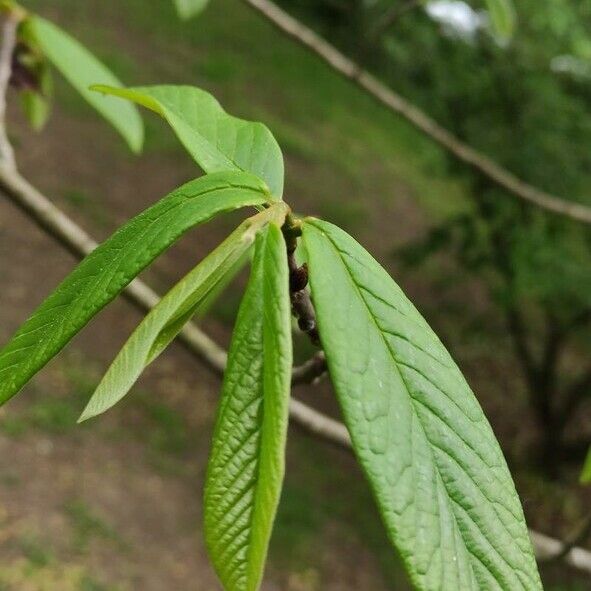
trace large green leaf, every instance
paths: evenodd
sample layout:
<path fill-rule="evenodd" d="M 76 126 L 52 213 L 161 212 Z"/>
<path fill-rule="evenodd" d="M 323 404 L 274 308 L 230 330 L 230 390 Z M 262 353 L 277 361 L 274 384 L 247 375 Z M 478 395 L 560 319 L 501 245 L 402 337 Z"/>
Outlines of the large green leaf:
<path fill-rule="evenodd" d="M 89 87 L 94 84 L 103 84 L 116 87 L 122 86 L 120 82 L 111 71 L 75 39 L 56 25 L 38 16 L 29 16 L 24 24 L 28 34 L 32 34 L 43 53 L 87 102 L 115 127 L 134 152 L 140 152 L 143 141 L 143 123 L 135 106 L 118 101 L 112 97 L 105 97 L 91 91 Z"/>
<path fill-rule="evenodd" d="M 95 90 L 130 100 L 156 112 L 167 120 L 179 139 L 197 163 L 207 172 L 214 172 L 233 169 L 249 172 L 266 181 L 273 195 L 277 198 L 281 198 L 283 192 L 284 170 L 283 156 L 275 139 L 267 127 L 260 123 L 242 120 L 227 114 L 212 95 L 194 86 L 161 86 L 139 87 L 124 89 L 105 86 L 94 86 Z"/>
<path fill-rule="evenodd" d="M 154 360 L 170 343 L 190 318 L 198 312 L 209 296 L 220 284 L 249 250 L 258 232 L 272 220 L 281 225 L 287 212 L 286 205 L 278 203 L 245 221 L 218 247 L 213 251 L 193 270 L 188 274 L 160 301 L 138 326 L 120 352 L 97 388 L 81 416 L 81 421 L 105 412 L 127 394 L 146 366 Z"/>
<path fill-rule="evenodd" d="M 207 475 L 205 491 L 205 536 L 209 554 L 226 591 L 254 591 L 259 588 L 273 523 L 280 495 L 284 471 L 284 452 L 287 427 L 292 351 L 288 276 L 285 241 L 278 227 L 272 224 L 257 237 L 251 277 L 241 305 L 232 340 Z"/>
<path fill-rule="evenodd" d="M 512 0 L 486 0 L 486 3 L 490 17 L 491 24 L 495 33 L 503 39 L 510 39 L 514 33 L 517 19 L 515 9 Z"/>
<path fill-rule="evenodd" d="M 356 452 L 373 489 L 390 538 L 402 556 L 414 585 L 419 589 L 443 591 L 536 590 L 542 589 L 520 503 L 500 447 L 474 395 L 440 340 L 386 272 L 359 244 L 336 226 L 310 218 L 304 222 L 303 235 L 308 257 L 312 295 L 317 314 L 321 341 L 327 356 L 329 369 Z"/>
<path fill-rule="evenodd" d="M 205 176 L 185 184 L 127 223 L 86 258 L 80 264 L 45 301 L 0 352 L 0 404 L 5 402 L 22 388 L 31 377 L 65 346 L 100 310 L 123 290 L 125 286 L 160 254 L 189 229 L 212 218 L 217 214 L 246 206 L 256 206 L 264 203 L 270 198 L 261 180 L 245 173 L 228 172 Z"/>
<path fill-rule="evenodd" d="M 193 17 L 197 15 L 203 11 L 207 5 L 209 0 L 174 0 L 175 5 L 178 13 L 180 17 L 186 20 Z"/>

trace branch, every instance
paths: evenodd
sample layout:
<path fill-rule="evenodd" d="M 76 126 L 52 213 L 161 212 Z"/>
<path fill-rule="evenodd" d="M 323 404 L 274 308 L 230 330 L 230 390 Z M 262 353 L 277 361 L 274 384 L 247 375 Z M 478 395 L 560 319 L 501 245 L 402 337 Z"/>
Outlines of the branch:
<path fill-rule="evenodd" d="M 568 557 L 568 556 L 578 545 L 586 543 L 591 535 L 591 515 L 586 517 L 576 533 L 570 537 L 570 540 L 565 541 L 561 550 L 551 555 L 539 559 L 539 562 L 546 563 L 559 561 Z"/>
<path fill-rule="evenodd" d="M 403 5 L 395 5 L 385 12 L 378 20 L 372 32 L 373 37 L 380 37 L 384 32 L 398 21 L 406 14 L 416 9 L 422 5 L 422 0 L 407 0 Z"/>
<path fill-rule="evenodd" d="M 333 69 L 347 79 L 353 82 L 390 110 L 400 115 L 416 128 L 439 144 L 455 157 L 478 171 L 502 188 L 519 198 L 549 211 L 586 223 L 591 224 L 591 208 L 580 204 L 562 199 L 528 184 L 487 157 L 461 141 L 418 108 L 403 98 L 347 57 L 317 34 L 268 0 L 243 0 L 250 6 L 271 22 L 279 30 L 319 57 Z"/>
<path fill-rule="evenodd" d="M 2 32 L 2 45 L 0 49 L 0 159 L 5 166 L 15 168 L 15 162 L 14 151 L 7 136 L 5 120 L 6 122 L 7 95 L 8 89 L 12 72 L 12 63 L 13 53 L 16 46 L 19 18 L 12 12 L 5 12 L 3 15 Z"/>
<path fill-rule="evenodd" d="M 58 242 L 77 258 L 84 258 L 98 245 L 89 235 L 22 176 L 13 164 L 0 159 L 0 190 L 49 236 Z M 350 452 L 353 448 L 347 428 L 341 423 L 317 411 L 293 397 L 290 402 L 290 419 L 308 432 Z M 189 322 L 177 338 L 185 348 L 217 375 L 223 375 L 227 359 L 227 352 L 193 323 Z M 127 286 L 123 293 L 127 300 L 142 311 L 149 311 L 161 298 L 141 280 L 136 279 Z M 312 359 L 293 370 L 292 385 L 313 381 L 327 370 L 323 353 L 319 352 Z M 538 558 L 560 552 L 565 545 L 561 542 L 530 529 L 530 535 Z M 577 568 L 591 573 L 591 552 L 574 547 L 565 557 L 566 562 Z M 4 120 L 0 120 L 0 135 L 5 132 Z"/>

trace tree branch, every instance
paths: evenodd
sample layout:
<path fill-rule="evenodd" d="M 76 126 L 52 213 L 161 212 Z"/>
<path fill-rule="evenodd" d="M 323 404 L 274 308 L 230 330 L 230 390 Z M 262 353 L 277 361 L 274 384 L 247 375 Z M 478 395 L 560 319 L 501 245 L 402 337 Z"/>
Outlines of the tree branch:
<path fill-rule="evenodd" d="M 6 125 L 7 94 L 12 72 L 12 59 L 17 39 L 18 17 L 12 12 L 3 12 L 2 16 L 3 20 L 2 25 L 2 44 L 0 50 L 0 159 L 5 167 L 15 168 L 15 160 L 13 148 L 7 136 Z"/>
<path fill-rule="evenodd" d="M 375 37 L 381 36 L 385 31 L 396 23 L 406 14 L 418 8 L 423 4 L 422 0 L 408 0 L 400 5 L 397 4 L 389 8 L 378 20 L 372 31 L 372 35 Z"/>
<path fill-rule="evenodd" d="M 455 157 L 478 171 L 511 194 L 525 201 L 552 212 L 586 223 L 591 224 L 591 208 L 581 204 L 554 196 L 525 182 L 484 155 L 461 141 L 414 105 L 402 97 L 342 53 L 310 29 L 268 0 L 245 0 L 243 1 L 272 23 L 279 30 L 319 57 L 334 70 L 358 86 L 391 111 L 401 116 L 420 131 L 442 146 Z"/>

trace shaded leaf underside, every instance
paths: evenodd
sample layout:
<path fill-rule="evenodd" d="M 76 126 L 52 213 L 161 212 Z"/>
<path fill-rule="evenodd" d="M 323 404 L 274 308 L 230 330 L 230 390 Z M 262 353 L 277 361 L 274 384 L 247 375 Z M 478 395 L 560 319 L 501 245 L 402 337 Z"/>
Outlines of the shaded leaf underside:
<path fill-rule="evenodd" d="M 241 305 L 231 345 L 208 469 L 205 492 L 205 535 L 209 554 L 226 591 L 255 591 L 260 584 L 271 531 L 280 495 L 284 470 L 284 452 L 288 419 L 288 409 L 292 356 L 290 309 L 285 244 L 279 227 L 271 225 L 259 237 L 249 284 Z"/>

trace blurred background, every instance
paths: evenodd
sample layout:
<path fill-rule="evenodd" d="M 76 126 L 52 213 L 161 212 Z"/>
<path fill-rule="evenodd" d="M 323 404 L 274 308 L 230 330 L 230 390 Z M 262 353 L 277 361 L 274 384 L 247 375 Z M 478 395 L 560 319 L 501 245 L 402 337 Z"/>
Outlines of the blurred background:
<path fill-rule="evenodd" d="M 185 24 L 178 20 L 170 0 L 29 0 L 23 4 L 62 25 L 100 56 L 128 84 L 189 83 L 212 91 L 232 115 L 264 121 L 277 137 L 287 161 L 286 200 L 298 211 L 323 216 L 351 231 L 385 265 L 449 347 L 485 409 L 507 457 L 531 528 L 567 540 L 591 515 L 591 489 L 578 483 L 580 471 L 591 437 L 591 227 L 530 207 L 463 165 L 276 30 L 239 0 L 214 0 L 202 16 Z M 218 380 L 175 344 L 147 372 L 127 400 L 100 419 L 77 427 L 76 419 L 105 368 L 141 317 L 125 301 L 117 301 L 98 317 L 19 397 L 0 410 L 0 591 L 206 591 L 220 589 L 205 555 L 201 529 L 201 492 L 219 386 Z M 281 0 L 281 4 L 468 143 L 537 187 L 591 206 L 591 0 L 519 0 L 517 32 L 509 42 L 493 35 L 483 3 L 454 1 Z M 271 548 L 264 591 L 404 590 L 409 588 L 384 533 L 367 488 L 351 456 L 293 427 L 290 433 L 286 482 Z M 162 121 L 147 115 L 147 146 L 141 157 L 132 157 L 114 133 L 69 88 L 58 82 L 55 112 L 41 135 L 28 130 L 13 99 L 9 127 L 23 173 L 75 219 L 99 239 L 196 173 L 194 166 Z M 75 261 L 0 195 L 0 343 L 13 332 L 74 266 Z M 231 215 L 192 232 L 144 275 L 162 293 L 224 237 L 240 218 Z M 240 296 L 239 285 L 231 285 L 201 325 L 227 345 Z M 547 590 L 591 590 L 591 578 L 556 562 L 542 566 Z M 323 411 L 339 416 L 329 384 L 296 389 L 296 395 Z M 304 339 L 296 345 L 301 360 L 309 353 Z"/>

